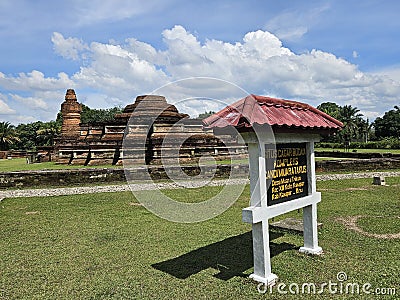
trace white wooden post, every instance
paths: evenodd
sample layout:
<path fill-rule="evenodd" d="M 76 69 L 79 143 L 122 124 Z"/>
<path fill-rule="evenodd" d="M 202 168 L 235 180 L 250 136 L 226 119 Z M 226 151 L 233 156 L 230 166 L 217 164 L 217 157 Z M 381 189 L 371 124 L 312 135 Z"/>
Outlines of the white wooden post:
<path fill-rule="evenodd" d="M 300 252 L 310 254 L 322 254 L 322 248 L 318 246 L 318 239 L 317 216 L 317 203 L 312 204 L 308 205 L 303 208 L 303 225 L 304 229 L 303 233 L 304 239 L 304 246 L 299 249 Z M 315 158 L 314 147 L 314 142 L 312 141 L 307 143 L 307 148 L 308 174 L 308 187 L 309 195 L 313 195 L 317 193 L 316 190 Z"/>
<path fill-rule="evenodd" d="M 254 259 L 254 273 L 249 276 L 258 282 L 262 282 L 268 285 L 274 285 L 278 278 L 276 275 L 271 272 L 271 264 L 269 238 L 269 233 L 268 218 L 262 219 L 261 221 L 255 220 L 250 216 L 251 220 L 247 220 L 246 212 L 243 213 L 243 220 L 252 224 L 253 255 Z M 265 148 L 263 143 L 248 143 L 249 159 L 250 185 L 251 198 L 250 201 L 251 208 L 263 208 L 267 206 L 266 191 L 266 180 L 265 157 Z"/>

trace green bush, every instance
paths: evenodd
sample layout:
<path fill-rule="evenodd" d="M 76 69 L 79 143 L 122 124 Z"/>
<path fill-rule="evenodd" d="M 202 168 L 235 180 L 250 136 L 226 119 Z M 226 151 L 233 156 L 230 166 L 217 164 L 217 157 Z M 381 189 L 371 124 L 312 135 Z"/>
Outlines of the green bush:
<path fill-rule="evenodd" d="M 366 143 L 364 142 L 351 142 L 349 148 L 352 149 L 400 149 L 400 139 L 398 139 L 394 137 L 389 137 L 391 138 L 386 138 L 379 141 L 371 141 Z M 340 143 L 318 142 L 320 143 L 316 143 L 315 147 L 317 148 L 336 149 L 344 148 L 344 144 Z"/>
<path fill-rule="evenodd" d="M 318 142 L 320 143 L 316 143 L 315 147 L 320 148 L 330 148 L 332 149 L 343 148 L 343 144 L 339 143 L 325 142 Z"/>

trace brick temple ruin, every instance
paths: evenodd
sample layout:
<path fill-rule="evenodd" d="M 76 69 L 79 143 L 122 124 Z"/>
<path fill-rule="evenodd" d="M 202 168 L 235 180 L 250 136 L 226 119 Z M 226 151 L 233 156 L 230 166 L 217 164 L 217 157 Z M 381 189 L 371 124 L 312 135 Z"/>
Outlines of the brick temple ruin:
<path fill-rule="evenodd" d="M 150 95 L 138 96 L 133 104 L 126 105 L 122 113 L 115 115 L 114 120 L 100 123 L 81 123 L 81 116 L 82 108 L 73 89 L 68 89 L 65 96 L 65 100 L 61 105 L 61 111 L 63 120 L 61 134 L 56 140 L 55 147 L 56 162 L 64 164 L 99 165 L 104 164 L 122 165 L 124 135 L 131 141 L 142 140 L 146 143 L 135 145 L 130 142 L 129 153 L 129 159 L 135 158 L 139 164 L 161 164 L 161 150 L 163 157 L 163 164 L 169 155 L 175 155 L 177 145 L 179 148 L 179 163 L 195 163 L 204 155 L 213 157 L 217 159 L 230 159 L 233 152 L 238 157 L 246 156 L 246 146 L 238 144 L 235 136 L 216 137 L 211 130 L 203 130 L 202 121 L 198 119 L 192 119 L 186 114 L 180 113 L 174 105 L 169 104 L 164 96 Z M 174 140 L 184 142 L 175 145 Z M 168 143 L 163 143 L 168 134 Z"/>

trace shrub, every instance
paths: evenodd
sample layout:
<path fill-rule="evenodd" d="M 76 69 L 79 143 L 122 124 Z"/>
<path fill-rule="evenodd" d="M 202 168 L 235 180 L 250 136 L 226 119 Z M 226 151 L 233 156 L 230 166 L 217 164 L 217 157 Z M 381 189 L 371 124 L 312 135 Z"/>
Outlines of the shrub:
<path fill-rule="evenodd" d="M 389 137 L 391 138 L 386 138 L 379 141 L 371 141 L 366 143 L 364 142 L 351 142 L 349 148 L 352 149 L 400 149 L 400 139 L 398 139 L 394 137 Z M 333 149 L 344 148 L 344 144 L 340 143 L 318 142 L 320 143 L 316 143 L 315 147 L 320 148 Z"/>

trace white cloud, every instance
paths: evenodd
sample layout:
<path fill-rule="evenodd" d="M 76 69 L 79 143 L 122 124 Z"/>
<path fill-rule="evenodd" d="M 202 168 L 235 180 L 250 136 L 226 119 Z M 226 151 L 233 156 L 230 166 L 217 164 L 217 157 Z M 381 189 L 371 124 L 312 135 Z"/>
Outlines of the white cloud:
<path fill-rule="evenodd" d="M 72 77 L 81 86 L 88 86 L 106 94 L 110 97 L 126 99 L 133 98 L 136 92 L 143 91 L 149 92 L 159 85 L 168 82 L 168 79 L 164 72 L 157 68 L 154 61 L 157 61 L 157 55 L 151 50 L 151 46 L 143 43 L 135 43 L 134 47 L 132 45 L 132 40 L 128 40 L 128 44 L 118 45 L 104 44 L 95 42 L 90 45 L 91 59 L 87 66 L 81 67 L 81 70 Z M 139 53 L 133 52 L 132 48 L 138 50 Z M 149 59 L 149 61 L 143 58 Z"/>
<path fill-rule="evenodd" d="M 19 116 L 14 117 L 11 119 L 10 120 L 11 123 L 16 125 L 18 124 L 25 123 L 29 123 L 38 121 L 38 118 L 35 116 L 21 115 L 17 115 Z"/>
<path fill-rule="evenodd" d="M 163 8 L 165 4 L 164 1 L 151 1 L 129 0 L 96 0 L 86 1 L 74 0 L 72 3 L 73 11 L 76 12 L 77 18 L 76 22 L 79 26 L 88 25 L 104 21 L 115 21 L 129 18 L 146 13 L 150 11 Z"/>
<path fill-rule="evenodd" d="M 131 103 L 137 95 L 148 93 L 172 81 L 197 76 L 218 78 L 233 83 L 252 93 L 268 95 L 302 101 L 315 105 L 325 101 L 334 101 L 340 105 L 349 104 L 356 106 L 366 115 L 374 116 L 390 109 L 399 102 L 400 86 L 400 72 L 394 71 L 390 74 L 361 72 L 357 66 L 333 54 L 314 49 L 306 53 L 297 54 L 285 47 L 277 36 L 269 32 L 260 30 L 247 33 L 241 41 L 230 43 L 219 40 L 207 40 L 203 43 L 183 27 L 179 25 L 161 32 L 166 48 L 160 51 L 149 44 L 133 38 L 126 39 L 123 43 L 84 42 L 73 37 L 66 38 L 54 32 L 53 41 L 58 53 L 68 59 L 82 58 L 79 72 L 70 76 L 61 72 L 57 78 L 47 77 L 41 72 L 35 70 L 29 73 L 22 73 L 17 76 L 7 76 L 0 72 L 0 86 L 5 90 L 9 90 L 15 100 L 41 111 L 38 117 L 47 118 L 55 118 L 66 89 L 75 87 L 79 99 L 91 105 L 111 107 L 117 103 L 126 104 Z M 180 99 L 198 97 L 221 99 L 235 99 L 229 88 L 217 80 L 199 80 L 195 82 L 180 82 L 172 92 L 166 88 L 159 91 L 167 94 L 170 102 Z M 182 106 L 192 115 L 202 113 L 206 107 L 211 108 L 210 104 L 188 106 L 189 102 Z M 59 49 L 64 44 L 65 50 Z M 29 115 L 26 111 L 20 114 Z M 22 90 L 24 95 L 19 95 Z"/>
<path fill-rule="evenodd" d="M 166 71 L 174 78 L 181 78 L 193 76 L 207 76 L 216 77 L 232 81 L 238 84 L 242 84 L 250 78 L 254 81 L 254 75 L 262 65 L 266 61 L 284 56 L 289 56 L 293 54 L 290 50 L 282 46 L 281 41 L 275 36 L 267 32 L 262 31 L 250 32 L 245 35 L 242 43 L 238 42 L 234 44 L 227 43 L 215 40 L 209 40 L 203 45 L 191 34 L 186 31 L 182 26 L 175 26 L 174 28 L 163 32 L 164 41 L 168 47 L 164 54 L 167 59 L 166 66 Z"/>
<path fill-rule="evenodd" d="M 304 36 L 308 32 L 310 27 L 315 26 L 318 22 L 322 14 L 329 9 L 329 4 L 324 4 L 324 5 L 310 9 L 307 11 L 298 11 L 288 10 L 278 15 L 271 19 L 266 23 L 265 27 L 268 31 L 272 32 L 281 39 L 287 41 L 297 40 Z"/>
<path fill-rule="evenodd" d="M 17 77 L 11 76 L 7 76 L 0 71 L 0 86 L 7 90 L 24 91 L 32 91 L 43 90 L 41 91 L 57 90 L 63 88 L 66 86 L 74 87 L 74 82 L 70 79 L 66 73 L 62 72 L 58 74 L 58 78 L 50 77 L 45 77 L 43 73 L 34 69 L 31 73 L 19 73 Z"/>
<path fill-rule="evenodd" d="M 47 104 L 43 99 L 34 97 L 22 97 L 16 94 L 12 94 L 11 96 L 13 99 L 13 100 L 17 101 L 30 108 L 35 109 L 44 109 L 44 110 L 48 109 L 48 105 Z"/>
<path fill-rule="evenodd" d="M 386 78 L 390 78 L 392 80 L 400 82 L 400 65 L 394 65 L 394 66 L 376 71 L 372 74 Z"/>
<path fill-rule="evenodd" d="M 363 114 L 364 117 L 370 120 L 373 120 L 382 115 L 378 112 L 370 111 L 365 111 L 361 110 L 360 113 Z"/>
<path fill-rule="evenodd" d="M 151 62 L 158 65 L 163 64 L 164 60 L 159 58 L 161 58 L 159 54 L 155 48 L 148 44 L 137 40 L 138 39 L 132 38 L 130 38 L 126 40 L 127 43 L 126 50 L 132 53 L 135 53 L 139 59 L 146 61 Z"/>
<path fill-rule="evenodd" d="M 37 116 L 25 115 L 17 114 L 1 115 L 0 113 L 1 119 L 1 121 L 8 122 L 9 122 L 14 125 L 17 125 L 23 123 L 29 123 L 38 121 L 38 120 Z"/>
<path fill-rule="evenodd" d="M 353 50 L 352 54 L 353 58 L 358 58 L 359 56 L 358 52 L 354 50 Z"/>
<path fill-rule="evenodd" d="M 52 36 L 51 40 L 53 44 L 55 52 L 65 58 L 74 60 L 78 60 L 81 52 L 88 49 L 88 46 L 81 41 L 80 39 L 76 38 L 72 38 L 70 37 L 66 39 L 64 37 L 61 33 L 55 32 L 54 32 Z"/>
<path fill-rule="evenodd" d="M 12 115 L 16 114 L 16 111 L 14 109 L 10 108 L 8 104 L 6 103 L 7 99 L 7 97 L 1 94 L 0 95 L 0 115 Z"/>
<path fill-rule="evenodd" d="M 92 108 L 105 108 L 117 106 L 123 106 L 124 104 L 120 99 L 111 97 L 110 96 L 106 94 L 92 93 L 87 93 L 83 96 L 79 96 L 79 94 L 77 95 L 78 99 L 79 102 L 84 104 Z"/>

